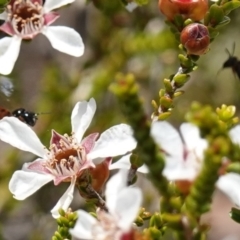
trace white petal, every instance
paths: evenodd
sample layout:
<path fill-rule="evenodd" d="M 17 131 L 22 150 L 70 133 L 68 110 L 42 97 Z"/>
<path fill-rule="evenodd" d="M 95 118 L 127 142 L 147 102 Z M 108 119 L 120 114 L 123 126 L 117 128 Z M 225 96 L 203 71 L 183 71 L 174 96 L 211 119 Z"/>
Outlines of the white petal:
<path fill-rule="evenodd" d="M 228 174 L 221 176 L 217 182 L 217 187 L 229 197 L 232 202 L 238 206 L 240 206 L 240 175 L 233 173 L 228 173 Z"/>
<path fill-rule="evenodd" d="M 71 118 L 72 130 L 75 134 L 75 136 L 78 140 L 80 142 L 85 132 L 89 126 L 95 113 L 96 109 L 96 103 L 94 99 L 92 98 L 91 98 L 88 103 L 87 101 L 79 102 L 76 104 L 72 112 Z"/>
<path fill-rule="evenodd" d="M 112 127 L 107 130 L 101 134 L 100 138 L 96 141 L 95 145 L 91 152 L 87 155 L 92 160 L 96 158 L 112 157 L 125 154 L 128 152 L 133 150 L 136 146 L 136 140 L 134 139 L 131 127 L 125 124 L 121 124 Z"/>
<path fill-rule="evenodd" d="M 162 122 L 156 121 L 158 122 L 153 122 L 151 128 L 151 134 L 156 143 L 168 154 L 166 155 L 176 156 L 176 158 L 181 158 L 182 160 L 183 154 L 183 149 L 184 151 L 183 143 L 181 139 L 179 134 L 175 128 L 167 122 Z"/>
<path fill-rule="evenodd" d="M 18 57 L 20 49 L 21 41 L 22 39 L 16 36 L 12 36 L 14 37 L 5 37 L 0 40 L 0 73 L 6 75 L 10 74 Z"/>
<path fill-rule="evenodd" d="M 197 126 L 194 125 L 189 123 L 183 123 L 180 127 L 180 131 L 182 135 L 184 142 L 188 151 L 193 151 L 195 152 L 197 157 L 201 159 L 203 158 L 203 154 L 205 149 L 207 148 L 208 144 L 206 140 L 200 137 L 200 132 Z"/>
<path fill-rule="evenodd" d="M 56 9 L 60 7 L 71 3 L 75 1 L 76 0 L 57 0 L 59 1 L 53 0 L 46 0 L 43 9 L 44 7 L 44 12 L 47 13 L 54 9 Z"/>
<path fill-rule="evenodd" d="M 128 171 L 124 170 L 126 169 L 121 169 L 118 173 L 111 177 L 109 181 L 107 182 L 106 187 L 105 193 L 106 199 L 106 204 L 110 212 L 113 212 L 115 209 L 117 198 L 119 193 L 125 188 L 126 188 L 127 179 Z"/>
<path fill-rule="evenodd" d="M 240 125 L 238 125 L 236 126 L 229 131 L 229 135 L 232 140 L 235 144 L 239 144 L 240 146 Z"/>
<path fill-rule="evenodd" d="M 0 13 L 0 19 L 3 20 L 7 20 L 8 16 L 8 14 L 5 10 L 4 12 Z"/>
<path fill-rule="evenodd" d="M 22 149 L 20 150 L 31 152 L 43 158 L 45 157 L 46 151 L 44 147 L 35 133 L 31 128 L 24 123 L 22 122 L 18 119 L 14 117 L 4 117 L 0 122 L 0 140 L 1 140 L 8 143 L 17 148 Z"/>
<path fill-rule="evenodd" d="M 49 174 L 41 174 L 34 172 L 19 170 L 20 171 L 15 171 L 9 183 L 9 188 L 14 197 L 15 198 L 19 200 L 23 200 L 34 193 L 44 185 L 53 180 L 53 176 Z"/>
<path fill-rule="evenodd" d="M 130 162 L 130 158 L 131 154 L 127 154 L 129 155 L 126 155 L 121 158 L 117 161 L 109 166 L 109 170 L 118 169 L 128 169 L 126 170 L 130 169 L 131 165 Z M 149 171 L 146 165 L 144 165 L 139 168 L 138 168 L 137 172 L 146 173 L 150 172 Z"/>
<path fill-rule="evenodd" d="M 125 7 L 129 12 L 131 12 L 136 8 L 138 7 L 138 4 L 134 2 L 132 2 L 128 3 Z"/>
<path fill-rule="evenodd" d="M 61 207 L 65 212 L 68 209 L 73 199 L 73 194 L 76 180 L 77 179 L 73 177 L 70 185 L 66 191 L 51 211 L 53 218 L 59 218 L 60 216 L 58 212 L 58 211 Z"/>
<path fill-rule="evenodd" d="M 138 214 L 140 206 L 142 202 L 142 192 L 137 188 L 133 188 L 129 187 L 122 190 L 117 199 L 115 213 L 118 217 L 120 215 L 118 224 L 122 230 L 129 230 L 131 227 L 133 222 L 136 218 Z"/>
<path fill-rule="evenodd" d="M 71 235 L 79 239 L 79 238 L 84 239 L 93 239 L 92 232 L 94 226 L 96 225 L 97 221 L 95 218 L 88 213 L 82 210 L 79 210 L 77 211 L 78 217 L 77 221 L 73 229 L 70 229 L 69 231 Z"/>
<path fill-rule="evenodd" d="M 75 57 L 79 57 L 83 55 L 84 51 L 84 45 L 81 37 L 76 31 L 71 28 L 62 26 L 46 26 L 42 31 L 42 32 L 49 40 L 53 48 L 59 51 Z"/>
<path fill-rule="evenodd" d="M 163 175 L 169 180 L 171 181 L 178 180 L 193 180 L 196 176 L 198 172 L 194 165 L 189 164 L 186 162 L 185 162 L 183 158 L 179 159 L 178 159 L 174 157 L 166 157 L 166 162 L 165 167 L 163 171 Z"/>

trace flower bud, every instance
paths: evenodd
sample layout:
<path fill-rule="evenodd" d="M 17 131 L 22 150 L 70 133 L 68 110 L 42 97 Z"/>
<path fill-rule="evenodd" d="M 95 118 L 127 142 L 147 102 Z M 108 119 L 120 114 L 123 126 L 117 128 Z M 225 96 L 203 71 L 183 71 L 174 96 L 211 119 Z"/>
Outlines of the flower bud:
<path fill-rule="evenodd" d="M 188 54 L 199 55 L 205 54 L 207 50 L 208 50 L 210 42 L 210 38 L 209 33 L 207 27 L 201 24 L 195 23 L 188 25 L 183 29 L 181 33 L 180 40 L 183 45 L 186 49 Z"/>
<path fill-rule="evenodd" d="M 162 13 L 168 18 L 168 20 L 172 21 L 177 14 L 181 14 L 185 20 L 186 19 L 189 18 L 195 21 L 199 21 L 203 19 L 208 9 L 208 1 L 206 0 L 159 0 L 159 8 Z"/>

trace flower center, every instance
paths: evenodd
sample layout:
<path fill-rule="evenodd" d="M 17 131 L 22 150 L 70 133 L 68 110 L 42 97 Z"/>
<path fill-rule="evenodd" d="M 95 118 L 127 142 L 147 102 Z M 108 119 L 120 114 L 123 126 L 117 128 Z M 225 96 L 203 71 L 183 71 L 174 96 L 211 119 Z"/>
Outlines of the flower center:
<path fill-rule="evenodd" d="M 37 2 L 31 2 L 31 0 L 15 0 L 13 3 L 8 5 L 7 8 L 9 20 L 11 23 L 14 30 L 16 34 L 22 38 L 29 39 L 33 38 L 34 36 L 40 32 L 44 24 L 44 20 L 42 12 L 42 6 Z"/>
<path fill-rule="evenodd" d="M 110 214 L 102 210 L 98 210 L 97 213 L 98 223 L 95 225 L 94 226 L 92 230 L 92 234 L 96 240 L 106 240 L 119 239 L 120 232 L 118 231 L 121 231 L 117 225 L 117 222 L 115 218 Z"/>
<path fill-rule="evenodd" d="M 80 171 L 83 170 L 84 166 L 87 165 L 87 157 L 86 153 L 85 148 L 75 141 L 75 138 L 70 136 L 70 137 L 66 135 L 64 137 L 60 138 L 58 142 L 52 144 L 50 148 L 49 156 L 49 160 L 47 162 L 45 166 L 52 174 L 58 177 L 70 177 L 74 175 L 79 175 Z M 68 182 L 68 178 L 64 179 Z"/>

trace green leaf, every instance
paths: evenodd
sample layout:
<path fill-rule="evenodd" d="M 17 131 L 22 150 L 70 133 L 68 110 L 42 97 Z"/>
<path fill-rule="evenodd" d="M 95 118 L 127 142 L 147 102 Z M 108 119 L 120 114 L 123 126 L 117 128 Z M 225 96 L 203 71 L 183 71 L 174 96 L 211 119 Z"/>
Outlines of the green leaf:
<path fill-rule="evenodd" d="M 226 16 L 227 15 L 231 12 L 231 11 L 240 7 L 240 1 L 233 0 L 233 1 L 228 2 L 222 5 L 222 8 Z"/>

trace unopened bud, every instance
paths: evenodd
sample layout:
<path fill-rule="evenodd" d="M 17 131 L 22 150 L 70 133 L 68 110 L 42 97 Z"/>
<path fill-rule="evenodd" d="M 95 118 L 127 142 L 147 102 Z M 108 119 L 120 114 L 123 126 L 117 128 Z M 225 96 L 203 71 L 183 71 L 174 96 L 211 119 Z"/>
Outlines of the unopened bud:
<path fill-rule="evenodd" d="M 205 53 L 206 53 L 209 48 L 210 40 L 209 33 L 207 27 L 202 24 L 196 23 L 194 23 L 187 26 L 183 29 L 181 33 L 180 40 L 183 45 L 186 49 L 188 54 L 197 55 L 201 55 Z"/>

